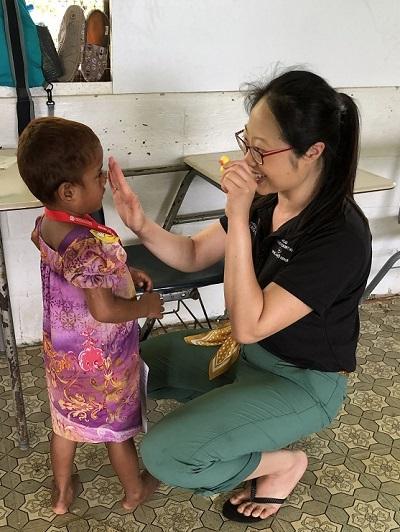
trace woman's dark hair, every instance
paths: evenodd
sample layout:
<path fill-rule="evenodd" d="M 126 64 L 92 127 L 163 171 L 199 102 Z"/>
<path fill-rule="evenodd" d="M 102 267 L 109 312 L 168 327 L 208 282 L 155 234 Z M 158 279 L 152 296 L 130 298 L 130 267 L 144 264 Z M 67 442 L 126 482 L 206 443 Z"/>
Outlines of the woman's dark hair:
<path fill-rule="evenodd" d="M 316 74 L 302 70 L 292 70 L 282 74 L 263 86 L 252 86 L 247 93 L 245 103 L 248 113 L 262 98 L 266 100 L 280 128 L 282 137 L 293 149 L 294 153 L 300 157 L 316 142 L 322 142 L 326 145 L 322 155 L 323 165 L 318 190 L 308 206 L 303 210 L 296 225 L 296 233 L 310 232 L 315 224 L 322 225 L 334 219 L 342 212 L 345 199 L 353 200 L 353 192 L 359 153 L 359 114 L 357 106 L 351 97 L 332 88 L 326 81 Z"/>
<path fill-rule="evenodd" d="M 100 147 L 99 139 L 89 127 L 81 123 L 56 117 L 42 117 L 31 121 L 20 136 L 17 151 L 17 159 L 20 175 L 34 196 L 45 204 L 51 203 L 59 186 L 64 182 L 80 184 L 84 173 L 88 167 L 95 159 L 97 151 Z"/>

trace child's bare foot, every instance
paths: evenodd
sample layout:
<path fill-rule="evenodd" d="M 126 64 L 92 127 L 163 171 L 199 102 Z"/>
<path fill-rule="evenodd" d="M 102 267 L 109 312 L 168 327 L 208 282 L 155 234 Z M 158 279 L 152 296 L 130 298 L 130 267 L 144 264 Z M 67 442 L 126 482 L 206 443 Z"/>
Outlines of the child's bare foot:
<path fill-rule="evenodd" d="M 77 487 L 79 482 L 79 475 L 72 475 L 70 483 L 65 489 L 61 491 L 55 484 L 53 480 L 52 493 L 52 509 L 54 513 L 58 515 L 62 515 L 68 512 L 69 508 L 73 501 L 75 497 L 77 491 Z"/>
<path fill-rule="evenodd" d="M 126 493 L 124 498 L 122 499 L 121 503 L 124 509 L 131 511 L 135 510 L 139 505 L 148 500 L 151 495 L 155 492 L 160 483 L 157 479 L 152 476 L 146 469 L 140 474 L 141 480 L 141 487 L 137 490 L 133 492 L 128 494 Z"/>

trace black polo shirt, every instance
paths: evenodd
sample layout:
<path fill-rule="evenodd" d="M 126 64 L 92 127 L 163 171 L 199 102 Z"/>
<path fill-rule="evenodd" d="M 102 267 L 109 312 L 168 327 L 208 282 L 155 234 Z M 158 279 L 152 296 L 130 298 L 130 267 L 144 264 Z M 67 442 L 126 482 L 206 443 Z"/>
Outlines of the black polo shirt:
<path fill-rule="evenodd" d="M 277 333 L 258 342 L 263 347 L 273 354 L 299 367 L 334 372 L 342 370 L 353 371 L 356 365 L 355 354 L 359 331 L 358 304 L 365 288 L 371 265 L 371 236 L 367 220 L 352 202 L 346 201 L 343 212 L 336 219 L 325 226 L 317 227 L 312 233 L 297 240 L 290 236 L 299 217 L 288 221 L 275 232 L 271 232 L 272 215 L 276 204 L 276 196 L 263 201 L 262 207 L 252 209 L 249 226 L 252 238 L 254 269 L 262 290 L 272 281 L 291 293 L 312 309 L 311 313 Z M 228 220 L 223 216 L 220 220 L 223 229 L 227 230 Z"/>

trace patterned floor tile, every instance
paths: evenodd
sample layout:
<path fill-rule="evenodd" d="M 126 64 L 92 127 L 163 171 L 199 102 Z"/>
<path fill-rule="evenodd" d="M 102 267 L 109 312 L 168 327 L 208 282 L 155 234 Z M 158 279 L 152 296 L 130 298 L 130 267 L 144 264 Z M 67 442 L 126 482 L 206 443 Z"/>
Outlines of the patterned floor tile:
<path fill-rule="evenodd" d="M 262 522 L 248 525 L 227 521 L 221 514 L 222 505 L 229 495 L 223 494 L 212 497 L 203 497 L 186 490 L 162 484 L 152 498 L 133 512 L 125 512 L 120 504 L 122 489 L 112 469 L 105 446 L 84 444 L 78 445 L 75 466 L 80 482 L 77 497 L 68 514 L 56 517 L 50 510 L 51 472 L 49 457 L 49 439 L 51 427 L 41 348 L 37 346 L 21 349 L 19 354 L 31 448 L 23 452 L 17 447 L 13 403 L 8 372 L 4 359 L 0 359 L 0 531 L 57 532 L 190 532 L 254 532 L 262 530 L 279 532 L 400 532 L 400 297 L 368 302 L 361 307 L 361 336 L 359 341 L 357 371 L 348 378 L 349 393 L 345 403 L 330 427 L 290 446 L 305 451 L 309 458 L 309 466 L 301 481 L 277 515 Z M 149 421 L 154 424 L 180 405 L 173 400 L 148 401 Z M 143 435 L 138 435 L 136 442 L 139 447 Z"/>

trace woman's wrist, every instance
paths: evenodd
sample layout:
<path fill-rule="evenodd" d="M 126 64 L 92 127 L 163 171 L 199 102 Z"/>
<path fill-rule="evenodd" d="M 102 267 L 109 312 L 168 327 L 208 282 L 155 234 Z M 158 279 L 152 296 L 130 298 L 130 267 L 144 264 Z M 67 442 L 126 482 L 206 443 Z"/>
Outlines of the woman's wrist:
<path fill-rule="evenodd" d="M 145 239 L 146 235 L 148 232 L 149 221 L 148 217 L 144 215 L 143 221 L 139 229 L 131 226 L 129 227 L 141 240 Z"/>
<path fill-rule="evenodd" d="M 136 232 L 136 234 L 140 239 L 143 244 L 149 244 L 152 242 L 154 233 L 154 228 L 159 229 L 160 229 L 160 226 L 150 218 L 149 219 L 146 215 L 143 222 L 143 223 L 139 231 Z"/>
<path fill-rule="evenodd" d="M 248 229 L 249 225 L 249 217 L 248 213 L 243 214 L 241 213 L 242 214 L 237 214 L 229 216 L 228 218 L 228 230 L 230 229 L 229 228 L 234 229 L 241 229 L 245 228 Z"/>

